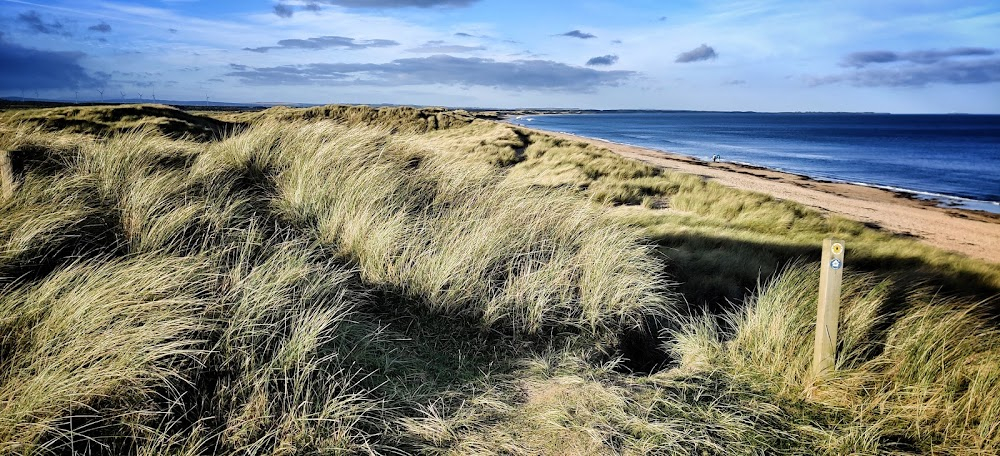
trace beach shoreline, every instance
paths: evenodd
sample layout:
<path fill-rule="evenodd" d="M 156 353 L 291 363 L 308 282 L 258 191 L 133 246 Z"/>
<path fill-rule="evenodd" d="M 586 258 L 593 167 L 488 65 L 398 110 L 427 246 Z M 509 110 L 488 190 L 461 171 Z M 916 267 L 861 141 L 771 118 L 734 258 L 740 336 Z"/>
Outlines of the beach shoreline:
<path fill-rule="evenodd" d="M 995 263 L 1000 263 L 1000 214 L 959 208 L 940 207 L 936 201 L 919 198 L 910 193 L 851 183 L 818 180 L 805 176 L 752 165 L 727 162 L 710 162 L 671 152 L 618 143 L 600 139 L 512 124 L 517 127 L 563 139 L 587 143 L 602 147 L 624 157 L 637 160 L 667 170 L 699 175 L 729 187 L 767 194 L 783 200 L 794 201 L 822 212 L 843 216 L 896 234 L 913 237 L 936 247 Z"/>

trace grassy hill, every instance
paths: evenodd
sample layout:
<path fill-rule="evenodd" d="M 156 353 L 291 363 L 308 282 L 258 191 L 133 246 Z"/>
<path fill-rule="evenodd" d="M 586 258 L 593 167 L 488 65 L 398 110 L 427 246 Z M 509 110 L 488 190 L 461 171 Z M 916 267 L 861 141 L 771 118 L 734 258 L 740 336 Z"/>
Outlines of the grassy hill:
<path fill-rule="evenodd" d="M 1000 449 L 1000 335 L 995 324 L 1000 272 L 993 266 L 759 194 L 740 192 L 691 176 L 665 172 L 598 149 L 450 111 L 339 106 L 229 114 L 188 113 L 161 105 L 9 111 L 0 115 L 0 146 L 14 161 L 18 187 L 0 209 L 0 454 L 761 454 L 992 454 Z M 824 236 L 845 237 L 849 248 L 837 373 L 810 373 L 818 268 L 812 266 Z"/>
<path fill-rule="evenodd" d="M 228 122 L 211 117 L 196 115 L 165 105 L 143 104 L 145 105 L 119 105 L 73 106 L 39 109 L 11 110 L 0 114 L 0 121 L 8 125 L 35 126 L 50 132 L 65 133 L 82 133 L 96 135 L 105 135 L 144 129 L 157 131 L 165 136 L 178 139 L 183 138 L 201 141 L 220 138 L 228 133 L 236 131 L 242 124 L 234 122 Z"/>

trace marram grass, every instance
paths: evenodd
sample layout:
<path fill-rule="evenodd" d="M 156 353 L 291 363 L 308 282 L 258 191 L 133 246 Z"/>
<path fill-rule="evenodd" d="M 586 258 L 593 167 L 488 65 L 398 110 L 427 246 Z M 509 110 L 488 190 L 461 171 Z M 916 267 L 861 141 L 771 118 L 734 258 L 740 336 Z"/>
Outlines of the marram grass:
<path fill-rule="evenodd" d="M 995 268 L 762 195 L 740 192 L 617 157 L 606 151 L 454 112 L 405 108 L 329 107 L 226 115 L 220 120 L 156 106 L 4 113 L 0 143 L 18 163 L 18 190 L 0 206 L 0 454 L 554 454 L 995 454 L 1000 448 L 1000 335 L 989 317 L 1000 276 Z M 812 254 L 810 243 L 827 235 L 848 237 L 852 258 L 846 278 L 837 373 L 817 377 L 809 371 L 815 315 L 815 268 L 783 264 Z M 651 373 L 629 372 L 651 353 L 661 357 Z"/>

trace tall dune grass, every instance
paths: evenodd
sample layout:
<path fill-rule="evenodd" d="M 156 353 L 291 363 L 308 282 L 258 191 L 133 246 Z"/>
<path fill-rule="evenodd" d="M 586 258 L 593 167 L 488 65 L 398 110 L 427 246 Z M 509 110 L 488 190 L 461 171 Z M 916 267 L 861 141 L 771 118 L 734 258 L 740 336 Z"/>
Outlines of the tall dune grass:
<path fill-rule="evenodd" d="M 847 276 L 843 292 L 841 340 L 838 345 L 837 371 L 816 378 L 810 370 L 816 301 L 814 286 L 819 273 L 813 268 L 792 268 L 764 287 L 742 311 L 728 315 L 731 330 L 721 331 L 712 322 L 692 323 L 674 345 L 683 366 L 696 370 L 721 369 L 730 375 L 764 385 L 779 397 L 805 400 L 853 416 L 853 422 L 836 423 L 837 435 L 828 443 L 830 452 L 891 450 L 895 447 L 915 451 L 950 454 L 988 454 L 1000 450 L 1000 373 L 996 360 L 1000 359 L 1000 332 L 969 303 L 941 297 L 922 289 L 901 291 L 893 283 L 866 275 Z"/>
<path fill-rule="evenodd" d="M 669 316 L 671 302 L 657 264 L 635 231 L 603 221 L 602 209 L 568 193 L 537 191 L 519 180 L 506 178 L 491 167 L 413 146 L 410 135 L 391 134 L 383 128 L 343 127 L 320 123 L 285 129 L 273 124 L 258 125 L 256 132 L 223 142 L 204 157 L 205 163 L 219 159 L 233 168 L 258 167 L 264 180 L 275 182 L 277 207 L 283 216 L 358 265 L 363 278 L 373 284 L 389 287 L 421 300 L 430 310 L 478 318 L 485 326 L 506 326 L 520 333 L 532 334 L 544 330 L 575 330 L 603 336 L 641 325 L 645 316 Z"/>
<path fill-rule="evenodd" d="M 114 214 L 106 208 L 96 204 L 86 196 L 66 191 L 67 186 L 65 182 L 54 183 L 48 180 L 31 177 L 23 182 L 13 198 L 0 204 L 0 286 L 25 278 L 29 279 L 47 272 L 59 264 L 76 257 L 119 251 L 121 246 L 120 235 L 114 228 L 115 220 Z"/>
<path fill-rule="evenodd" d="M 455 160 L 412 134 L 398 134 L 379 126 L 347 128 L 327 123 L 308 125 L 271 121 L 208 145 L 167 138 L 149 130 L 132 130 L 57 146 L 43 132 L 26 134 L 14 147 L 39 156 L 24 162 L 23 184 L 14 198 L 0 204 L 2 307 L 4 377 L 0 377 L 0 427 L 6 451 L 21 454 L 76 452 L 119 454 L 290 453 L 403 451 L 401 417 L 412 414 L 413 401 L 435 396 L 406 378 L 389 378 L 385 366 L 408 364 L 389 359 L 397 349 L 380 335 L 384 326 L 369 311 L 388 305 L 414 306 L 414 311 L 457 315 L 508 335 L 542 335 L 552 331 L 580 333 L 610 350 L 619 334 L 650 316 L 669 314 L 672 302 L 656 262 L 634 230 L 618 230 L 602 216 L 603 209 L 573 195 L 546 192 L 506 178 L 493 167 Z"/>
<path fill-rule="evenodd" d="M 56 112 L 54 125 L 91 117 L 97 136 L 66 135 L 26 124 L 0 126 L 0 143 L 17 155 L 20 188 L 0 209 L 0 453 L 21 454 L 869 454 L 994 454 L 1000 446 L 1000 335 L 985 313 L 993 303 L 936 294 L 904 280 L 917 270 L 954 286 L 975 278 L 974 296 L 1000 276 L 991 267 L 761 195 L 736 192 L 691 176 L 673 175 L 587 146 L 439 110 L 330 107 L 229 116 L 232 122 L 251 126 L 207 138 L 125 126 L 152 121 L 129 115 L 174 115 L 161 109 Z M 760 268 L 810 253 L 809 240 L 830 233 L 849 235 L 853 263 L 880 273 L 849 273 L 845 283 L 839 371 L 818 378 L 809 372 L 817 279 L 813 267 Z M 630 373 L 629 336 L 658 329 L 674 364 L 647 374 Z M 665 270 L 700 282 L 680 287 L 690 297 L 751 294 L 720 315 L 686 315 Z"/>
<path fill-rule="evenodd" d="M 1000 440 L 998 424 L 1000 373 L 997 369 L 1000 331 L 967 304 L 864 274 L 846 276 L 837 371 L 817 377 L 810 372 L 818 274 L 815 268 L 797 266 L 788 268 L 748 300 L 747 308 L 726 315 L 724 326 L 711 316 L 694 317 L 674 334 L 669 348 L 675 354 L 676 366 L 645 377 L 623 376 L 613 371 L 614 362 L 602 366 L 587 362 L 588 354 L 569 351 L 548 352 L 526 360 L 514 379 L 491 388 L 480 388 L 463 402 L 441 401 L 422 409 L 422 415 L 405 420 L 408 431 L 425 453 L 434 454 L 878 454 L 996 454 Z"/>
<path fill-rule="evenodd" d="M 57 272 L 36 285 L 4 293 L 0 302 L 0 319 L 5 354 L 0 385 L 0 439 L 4 452 L 29 454 L 78 445 L 101 436 L 144 437 L 143 423 L 154 419 L 157 412 L 141 405 L 177 395 L 185 380 L 177 367 L 194 363 L 207 352 L 199 340 L 207 324 L 201 317 L 208 304 L 202 296 L 207 286 L 205 261 L 194 258 L 139 257 L 125 261 L 97 261 L 72 265 Z"/>
<path fill-rule="evenodd" d="M 236 252 L 235 261 L 222 278 L 221 297 L 211 313 L 219 317 L 217 339 L 211 350 L 216 355 L 213 365 L 198 374 L 214 384 L 214 392 L 199 400 L 204 408 L 200 414 L 219 421 L 224 448 L 237 453 L 252 454 L 288 451 L 301 453 L 322 452 L 365 451 L 374 432 L 383 425 L 373 417 L 383 407 L 376 398 L 371 397 L 361 383 L 366 373 L 353 364 L 351 352 L 378 335 L 359 323 L 354 312 L 363 295 L 351 287 L 352 271 L 322 258 L 314 248 L 295 240 L 255 245 L 253 235 Z"/>

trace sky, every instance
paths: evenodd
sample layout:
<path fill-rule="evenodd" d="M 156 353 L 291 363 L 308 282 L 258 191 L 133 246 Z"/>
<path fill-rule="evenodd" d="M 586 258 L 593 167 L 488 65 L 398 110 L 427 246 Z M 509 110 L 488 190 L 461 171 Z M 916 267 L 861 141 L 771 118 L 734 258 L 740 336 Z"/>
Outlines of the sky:
<path fill-rule="evenodd" d="M 564 1 L 478 0 L 319 0 L 241 1 L 195 0 L 42 1 L 0 0 L 0 96 L 74 100 L 122 99 L 199 100 L 234 102 L 405 104 L 455 107 L 713 110 L 738 111 L 837 111 L 913 113 L 1000 113 L 1000 1 L 930 0 L 747 1 L 737 0 Z"/>

